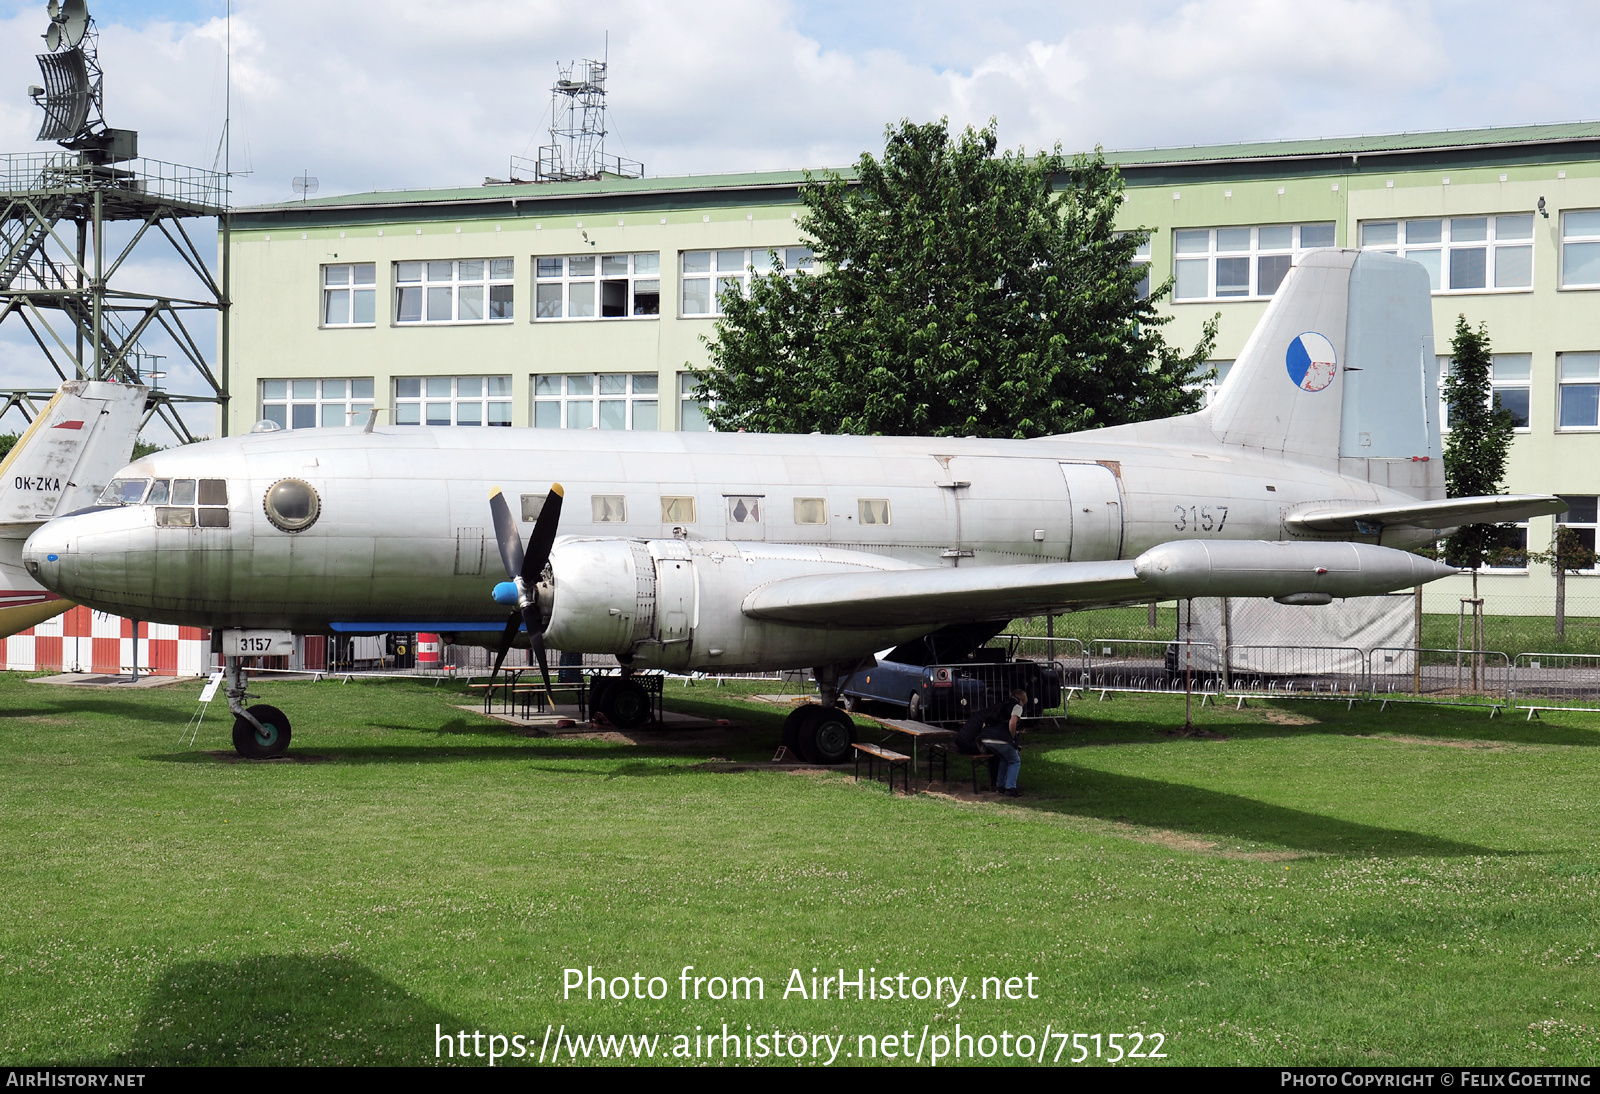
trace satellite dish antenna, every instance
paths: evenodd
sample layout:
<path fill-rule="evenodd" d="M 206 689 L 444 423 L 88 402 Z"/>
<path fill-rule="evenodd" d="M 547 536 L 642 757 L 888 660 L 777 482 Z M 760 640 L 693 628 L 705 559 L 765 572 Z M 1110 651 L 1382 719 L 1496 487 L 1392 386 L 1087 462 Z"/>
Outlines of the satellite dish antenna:
<path fill-rule="evenodd" d="M 301 195 L 303 201 L 307 195 L 316 193 L 319 187 L 319 178 L 306 174 L 293 178 L 293 191 Z"/>
<path fill-rule="evenodd" d="M 52 51 L 62 48 L 75 48 L 81 43 L 87 32 L 90 20 L 85 0 L 51 0 L 47 9 L 51 22 L 44 35 L 47 47 Z"/>

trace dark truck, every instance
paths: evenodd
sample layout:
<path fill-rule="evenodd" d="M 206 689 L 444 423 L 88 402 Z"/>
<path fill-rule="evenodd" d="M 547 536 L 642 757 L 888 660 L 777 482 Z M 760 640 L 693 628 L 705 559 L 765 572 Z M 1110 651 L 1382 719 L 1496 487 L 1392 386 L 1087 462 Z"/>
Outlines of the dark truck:
<path fill-rule="evenodd" d="M 1013 637 L 1003 646 L 987 645 L 999 628 L 951 627 L 903 644 L 879 658 L 876 667 L 859 670 L 842 681 L 841 692 L 851 710 L 870 700 L 904 709 L 907 719 L 926 722 L 958 722 L 1021 687 L 1030 696 L 1026 717 L 1037 717 L 1061 704 L 1062 670 L 1058 663 L 1015 658 L 1017 639 Z"/>

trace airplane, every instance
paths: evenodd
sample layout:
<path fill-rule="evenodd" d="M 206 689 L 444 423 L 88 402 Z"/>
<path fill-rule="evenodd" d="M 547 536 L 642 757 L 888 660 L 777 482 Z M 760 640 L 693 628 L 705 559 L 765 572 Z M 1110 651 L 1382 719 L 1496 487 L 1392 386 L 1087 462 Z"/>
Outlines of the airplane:
<path fill-rule="evenodd" d="M 1179 417 L 1030 440 L 405 427 L 263 431 L 152 454 L 119 470 L 97 507 L 49 521 L 25 545 L 28 572 L 59 595 L 137 619 L 211 627 L 222 640 L 236 750 L 249 757 L 280 755 L 291 739 L 289 718 L 270 705 L 247 706 L 247 656 L 289 651 L 293 633 L 427 631 L 491 648 L 530 644 L 548 681 L 545 648 L 616 656 L 623 674 L 597 702 L 613 721 L 649 707 L 633 674 L 645 670 L 729 672 L 812 668 L 823 702 L 798 708 L 784 725 L 785 742 L 816 763 L 848 758 L 855 728 L 836 705 L 840 680 L 887 647 L 949 627 L 975 630 L 981 643 L 1015 617 L 1200 596 L 1268 597 L 1302 605 L 1406 589 L 1458 571 L 1402 549 L 1430 544 L 1454 526 L 1563 512 L 1565 504 L 1549 494 L 1445 498 L 1429 281 L 1422 265 L 1385 254 L 1333 249 L 1306 253 L 1288 275 L 1210 406 Z M 508 579 L 491 588 L 496 553 Z"/>
<path fill-rule="evenodd" d="M 129 460 L 141 425 L 148 389 L 142 386 L 74 379 L 63 383 L 0 463 L 0 640 L 68 611 L 75 603 L 38 584 L 25 568 L 22 556 L 25 539 L 51 518 L 95 504 L 115 472 Z"/>

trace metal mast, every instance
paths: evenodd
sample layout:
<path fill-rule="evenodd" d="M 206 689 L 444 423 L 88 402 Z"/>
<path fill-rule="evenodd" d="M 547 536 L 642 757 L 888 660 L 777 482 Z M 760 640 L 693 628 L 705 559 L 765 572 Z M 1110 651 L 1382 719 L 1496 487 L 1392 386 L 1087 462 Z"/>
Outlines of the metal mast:
<path fill-rule="evenodd" d="M 512 157 L 511 174 L 513 181 L 533 181 L 537 182 L 594 180 L 606 175 L 621 177 L 643 177 L 643 163 L 607 153 L 604 146 L 607 134 L 606 89 L 608 61 L 587 59 L 558 67 L 558 77 L 551 89 L 550 143 L 540 147 L 537 161 L 531 162 L 521 157 Z"/>

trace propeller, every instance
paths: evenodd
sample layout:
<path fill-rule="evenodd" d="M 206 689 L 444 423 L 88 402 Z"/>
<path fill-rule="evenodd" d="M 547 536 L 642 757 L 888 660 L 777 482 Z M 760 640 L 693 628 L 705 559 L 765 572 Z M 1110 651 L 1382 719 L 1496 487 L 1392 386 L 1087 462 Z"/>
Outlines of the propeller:
<path fill-rule="evenodd" d="M 538 605 L 538 583 L 548 561 L 558 527 L 564 492 L 560 484 L 553 484 L 536 521 L 525 551 L 516 521 L 502 492 L 497 488 L 490 493 L 490 506 L 500 555 L 509 581 L 496 587 L 495 598 L 500 603 L 515 603 L 515 610 L 509 616 L 491 676 L 491 684 L 498 673 L 519 629 L 525 626 L 540 669 L 546 694 L 551 695 L 551 684 L 546 653 L 543 641 L 544 621 Z"/>

